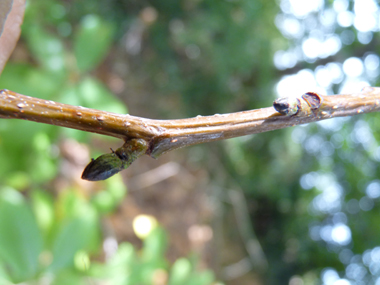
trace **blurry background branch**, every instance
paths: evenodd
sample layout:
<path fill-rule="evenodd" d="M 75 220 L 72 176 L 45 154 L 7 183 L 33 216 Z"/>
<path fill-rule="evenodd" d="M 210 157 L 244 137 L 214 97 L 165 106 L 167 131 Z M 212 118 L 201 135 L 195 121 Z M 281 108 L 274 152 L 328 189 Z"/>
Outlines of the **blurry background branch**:
<path fill-rule="evenodd" d="M 15 47 L 21 32 L 21 28 L 20 27 L 22 23 L 24 14 L 25 4 L 25 0 L 2 0 L 0 3 L 0 50 L 1 48 L 0 57 L 0 75 L 8 59 L 13 51 Z"/>
<path fill-rule="evenodd" d="M 0 117 L 21 119 L 61 126 L 126 139 L 141 138 L 150 143 L 147 153 L 153 157 L 157 157 L 162 154 L 171 150 L 187 146 L 275 130 L 297 125 L 333 118 L 380 111 L 380 88 L 372 87 L 364 87 L 361 93 L 346 95 L 324 96 L 317 95 L 321 101 L 314 108 L 307 102 L 301 98 L 296 100 L 303 102 L 294 113 L 289 113 L 289 116 L 281 115 L 272 107 L 227 114 L 216 114 L 212 116 L 198 116 L 194 118 L 170 120 L 156 120 L 118 114 L 59 103 L 26 96 L 7 90 L 0 90 Z"/>

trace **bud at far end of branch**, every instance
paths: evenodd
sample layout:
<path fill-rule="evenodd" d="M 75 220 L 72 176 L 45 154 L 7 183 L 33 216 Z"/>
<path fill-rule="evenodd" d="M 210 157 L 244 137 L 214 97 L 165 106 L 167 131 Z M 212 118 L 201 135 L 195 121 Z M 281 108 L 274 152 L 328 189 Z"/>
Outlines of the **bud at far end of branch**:
<path fill-rule="evenodd" d="M 318 93 L 314 92 L 307 92 L 298 98 L 292 97 L 284 97 L 276 99 L 273 103 L 274 109 L 281 114 L 287 116 L 296 116 L 294 115 L 303 116 L 307 116 L 312 115 L 314 111 L 318 109 L 322 105 L 323 99 Z"/>
<path fill-rule="evenodd" d="M 274 101 L 273 106 L 277 112 L 278 112 L 283 115 L 290 116 L 298 114 L 300 102 L 299 99 L 292 97 L 285 97 L 283 98 L 279 98 Z"/>

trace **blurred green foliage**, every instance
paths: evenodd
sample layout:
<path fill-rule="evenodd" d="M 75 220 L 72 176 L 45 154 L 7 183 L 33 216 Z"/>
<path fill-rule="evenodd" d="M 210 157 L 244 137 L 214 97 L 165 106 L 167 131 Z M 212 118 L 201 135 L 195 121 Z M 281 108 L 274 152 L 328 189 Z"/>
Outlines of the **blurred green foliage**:
<path fill-rule="evenodd" d="M 21 62 L 9 62 L 4 70 L 0 79 L 0 86 L 24 94 L 48 100 L 54 100 L 65 103 L 119 113 L 127 113 L 126 108 L 101 82 L 87 72 L 93 68 L 103 60 L 113 40 L 113 29 L 111 24 L 95 15 L 83 16 L 83 20 L 77 23 L 73 41 L 74 51 L 66 48 L 65 39 L 56 31 L 60 25 L 68 25 L 67 13 L 65 7 L 58 1 L 35 1 L 28 4 L 22 29 L 22 38 L 35 62 L 35 64 Z M 57 161 L 52 149 L 53 143 L 57 142 L 58 137 L 65 133 L 80 141 L 88 141 L 89 135 L 83 132 L 61 129 L 48 125 L 28 123 L 24 124 L 15 120 L 2 121 L 0 133 L 0 152 L 5 160 L 9 161 L 8 165 L 2 164 L 0 178 L 4 179 L 16 170 L 27 172 L 34 182 L 46 182 L 57 176 Z M 53 26 L 56 30 L 54 34 L 51 30 Z M 29 143 L 25 143 L 25 138 L 29 139 Z"/>
<path fill-rule="evenodd" d="M 84 196 L 80 186 L 74 185 L 55 195 L 50 183 L 59 173 L 59 159 L 57 155 L 57 144 L 62 137 L 69 137 L 86 143 L 93 135 L 82 132 L 16 120 L 2 120 L 0 127 L 0 155 L 3 162 L 0 167 L 0 284 L 14 284 L 26 281 L 40 283 L 49 280 L 49 284 L 86 284 L 100 280 L 106 280 L 112 284 L 152 284 L 156 274 L 162 273 L 164 280 L 169 273 L 172 277 L 169 284 L 209 284 L 214 280 L 214 276 L 210 271 L 198 272 L 196 264 L 192 264 L 184 270 L 181 264 L 170 267 L 165 257 L 167 241 L 165 231 L 158 227 L 145 238 L 143 248 L 138 252 L 130 243 L 122 243 L 113 257 L 104 263 L 90 262 L 93 257 L 100 258 L 103 239 L 100 226 L 101 218 L 114 211 L 126 195 L 126 187 L 119 177 L 109 179 L 104 185 L 104 189 L 88 197 Z M 22 30 L 21 43 L 28 51 L 31 61 L 9 61 L 0 78 L 0 87 L 46 100 L 54 100 L 65 103 L 119 113 L 128 113 L 125 106 L 90 72 L 104 60 L 114 40 L 115 23 L 105 20 L 100 14 L 81 12 L 76 20 L 71 19 L 66 6 L 60 1 L 37 0 L 28 2 Z"/>
<path fill-rule="evenodd" d="M 112 284 L 152 284 L 159 273 L 165 278 L 170 273 L 170 280 L 168 284 L 210 284 L 214 279 L 214 275 L 210 271 L 196 272 L 196 265 L 186 258 L 182 258 L 175 262 L 171 269 L 164 256 L 167 245 L 166 234 L 162 228 L 156 227 L 145 239 L 141 251 L 137 252 L 131 244 L 125 242 L 119 245 L 116 253 L 105 263 L 90 262 L 89 255 L 96 256 L 100 254 L 101 243 L 99 219 L 100 212 L 96 205 L 93 201 L 87 201 L 78 195 L 74 189 L 66 191 L 62 197 L 54 201 L 50 195 L 43 191 L 37 190 L 30 191 L 31 197 L 29 204 L 19 191 L 8 187 L 1 187 L 0 192 L 0 250 L 1 261 L 0 280 L 3 284 L 11 284 L 29 280 L 39 282 L 51 278 L 51 284 L 85 284 L 89 280 L 106 280 Z"/>

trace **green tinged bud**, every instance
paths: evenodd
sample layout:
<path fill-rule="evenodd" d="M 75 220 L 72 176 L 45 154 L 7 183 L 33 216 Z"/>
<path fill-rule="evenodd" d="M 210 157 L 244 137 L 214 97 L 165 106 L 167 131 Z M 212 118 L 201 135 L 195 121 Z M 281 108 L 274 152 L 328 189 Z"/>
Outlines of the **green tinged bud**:
<path fill-rule="evenodd" d="M 290 97 L 282 97 L 284 98 L 279 98 L 274 101 L 273 106 L 276 110 L 278 112 L 283 115 L 290 116 L 296 115 L 297 114 L 299 110 L 300 102 L 298 98 Z"/>
<path fill-rule="evenodd" d="M 97 181 L 104 180 L 125 169 L 135 160 L 146 152 L 148 146 L 146 141 L 142 139 L 131 139 L 124 144 L 121 148 L 119 148 L 115 151 L 112 150 L 112 153 L 106 154 L 99 156 L 96 160 L 92 159 L 91 162 L 87 165 L 82 174 L 82 179 L 90 181 Z"/>

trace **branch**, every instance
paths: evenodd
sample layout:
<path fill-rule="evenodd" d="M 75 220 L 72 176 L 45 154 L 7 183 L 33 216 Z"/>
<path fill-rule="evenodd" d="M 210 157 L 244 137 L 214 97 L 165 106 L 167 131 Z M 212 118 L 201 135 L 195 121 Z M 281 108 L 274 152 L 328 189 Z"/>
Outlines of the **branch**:
<path fill-rule="evenodd" d="M 379 111 L 380 107 L 380 88 L 372 87 L 366 87 L 359 93 L 343 95 L 325 96 L 310 92 L 297 99 L 277 99 L 274 105 L 281 113 L 272 107 L 227 114 L 216 114 L 212 116 L 198 116 L 194 118 L 171 120 L 156 120 L 118 114 L 44 100 L 23 95 L 7 90 L 0 90 L 0 118 L 10 118 L 22 119 L 71 128 L 121 138 L 127 141 L 134 139 L 142 139 L 148 143 L 146 154 L 156 158 L 162 154 L 175 149 L 196 144 L 220 140 L 257 133 L 265 132 L 327 119 Z"/>
<path fill-rule="evenodd" d="M 24 12 L 25 6 L 25 0 L 2 0 L 0 3 L 0 75 L 8 59 L 13 51 L 15 47 L 21 32 L 21 25 L 23 21 Z"/>

